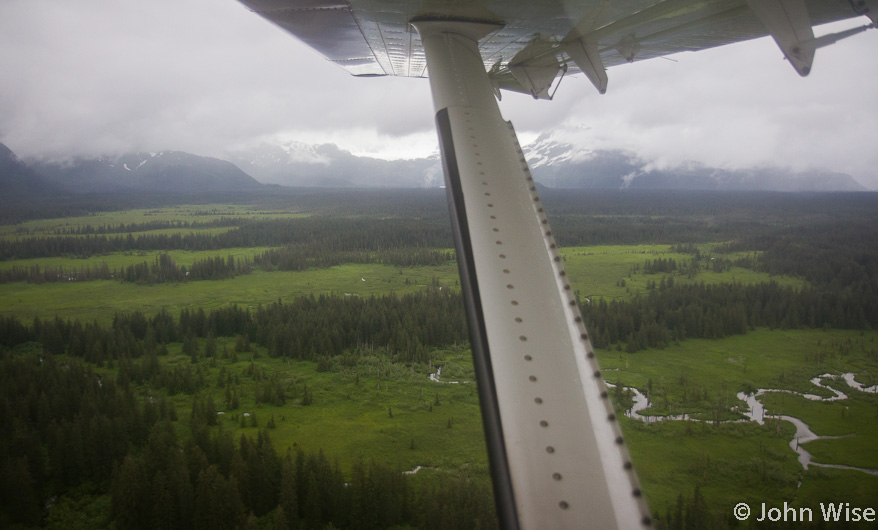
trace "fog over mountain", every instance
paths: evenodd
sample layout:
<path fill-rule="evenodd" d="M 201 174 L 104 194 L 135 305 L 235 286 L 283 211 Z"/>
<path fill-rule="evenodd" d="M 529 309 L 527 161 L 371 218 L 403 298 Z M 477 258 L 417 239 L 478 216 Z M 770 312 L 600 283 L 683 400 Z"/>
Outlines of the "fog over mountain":
<path fill-rule="evenodd" d="M 0 191 L 3 197 L 23 197 L 51 193 L 138 192 L 185 192 L 238 191 L 257 189 L 266 184 L 299 187 L 351 187 L 436 188 L 445 184 L 438 155 L 408 160 L 388 160 L 357 156 L 332 144 L 310 145 L 298 142 L 289 142 L 281 145 L 264 143 L 227 154 L 230 161 L 173 151 L 154 153 L 135 153 L 112 157 L 77 158 L 65 161 L 20 160 L 4 145 L 0 143 Z M 535 179 L 544 186 L 563 189 L 629 189 L 795 191 L 865 191 L 864 187 L 849 175 L 825 169 L 798 171 L 780 167 L 758 167 L 742 169 L 713 168 L 693 162 L 675 167 L 661 167 L 645 162 L 634 153 L 618 150 L 589 150 L 554 140 L 550 135 L 543 135 L 524 149 Z"/>
<path fill-rule="evenodd" d="M 437 187 L 444 184 L 441 165 L 438 156 L 405 160 L 388 160 L 356 156 L 332 144 L 310 145 L 299 142 L 288 142 L 280 145 L 263 143 L 251 148 L 237 150 L 228 154 L 230 160 L 243 170 L 261 182 L 289 186 L 310 186 L 345 187 L 349 186 L 382 187 Z"/>
<path fill-rule="evenodd" d="M 0 101 L 0 139 L 22 158 L 63 158 L 172 150 L 223 158 L 230 149 L 264 140 L 276 142 L 292 139 L 309 144 L 334 144 L 359 156 L 421 158 L 435 149 L 435 124 L 429 81 L 398 77 L 356 78 L 235 1 L 167 0 L 106 2 L 98 0 L 3 0 L 0 4 L 0 72 L 4 72 Z M 878 113 L 869 110 L 868 95 L 878 91 L 878 31 L 869 30 L 820 49 L 807 80 L 794 73 L 771 37 L 661 59 L 645 60 L 610 68 L 608 93 L 600 95 L 582 75 L 565 76 L 552 101 L 535 101 L 526 94 L 505 93 L 500 104 L 504 117 L 513 123 L 522 141 L 550 130 L 561 136 L 581 135 L 577 145 L 631 151 L 647 162 L 680 164 L 693 159 L 709 167 L 732 168 L 767 166 L 824 167 L 852 175 L 867 187 L 878 188 L 878 149 L 874 149 Z M 872 23 L 866 16 L 815 28 L 816 38 Z M 358 177 L 329 175 L 347 181 Z"/>
<path fill-rule="evenodd" d="M 714 168 L 695 162 L 669 167 L 658 167 L 643 160 L 634 153 L 620 150 L 590 150 L 554 140 L 550 134 L 545 134 L 523 149 L 535 179 L 548 187 L 559 188 L 628 189 L 750 190 L 757 191 L 866 191 L 864 187 L 849 175 L 821 168 L 813 168 L 797 171 L 784 167 L 764 166 L 741 169 Z"/>
<path fill-rule="evenodd" d="M 797 171 L 780 167 L 759 167 L 734 170 L 708 167 L 694 162 L 675 167 L 658 168 L 642 160 L 633 153 L 616 150 L 588 150 L 555 140 L 547 133 L 523 148 L 535 179 L 545 186 L 556 188 L 619 189 L 755 190 L 774 191 L 865 191 L 863 187 L 849 175 L 824 169 Z M 331 144 L 314 146 L 296 142 L 279 145 L 263 144 L 228 154 L 233 162 L 261 182 L 292 186 L 434 187 L 444 184 L 439 156 L 407 160 L 386 160 L 356 156 Z"/>

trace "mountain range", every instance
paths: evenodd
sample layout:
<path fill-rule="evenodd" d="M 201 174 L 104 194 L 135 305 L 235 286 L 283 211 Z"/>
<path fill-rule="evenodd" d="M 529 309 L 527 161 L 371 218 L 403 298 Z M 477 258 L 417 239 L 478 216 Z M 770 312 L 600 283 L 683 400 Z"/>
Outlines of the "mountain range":
<path fill-rule="evenodd" d="M 152 191 L 166 192 L 237 191 L 254 190 L 266 185 L 325 187 L 438 187 L 445 184 L 438 155 L 408 160 L 386 160 L 355 155 L 332 144 L 312 145 L 293 142 L 284 144 L 261 144 L 227 153 L 225 160 L 174 151 L 80 158 L 59 162 L 35 159 L 21 160 L 4 145 L 0 143 L 0 197 L 10 197 L 58 193 L 123 192 Z M 849 175 L 822 169 L 799 171 L 778 167 L 760 167 L 734 170 L 715 168 L 692 162 L 673 168 L 658 169 L 630 152 L 615 150 L 588 150 L 557 141 L 548 133 L 524 148 L 535 180 L 550 188 L 611 189 L 744 190 L 783 191 L 862 191 L 866 189 Z"/>
<path fill-rule="evenodd" d="M 360 187 L 438 187 L 444 184 L 441 163 L 437 155 L 425 158 L 394 160 L 387 160 L 353 155 L 333 144 L 311 145 L 298 142 L 289 142 L 284 144 L 273 144 L 263 143 L 248 149 L 241 149 L 227 153 L 231 161 L 261 182 L 287 186 Z"/>
<path fill-rule="evenodd" d="M 623 189 L 644 189 L 748 191 L 867 191 L 864 187 L 848 174 L 818 168 L 796 171 L 783 167 L 767 166 L 738 169 L 713 168 L 697 162 L 690 162 L 671 168 L 659 169 L 630 152 L 618 150 L 589 150 L 554 140 L 551 134 L 545 134 L 523 149 L 535 180 L 551 188 Z"/>
<path fill-rule="evenodd" d="M 780 167 L 761 167 L 735 170 L 714 168 L 693 162 L 669 169 L 656 169 L 630 152 L 614 150 L 588 150 L 555 140 L 547 133 L 523 149 L 536 182 L 552 188 L 623 189 L 757 190 L 764 191 L 866 191 L 851 175 L 820 169 L 796 171 Z M 437 187 L 444 183 L 439 156 L 407 160 L 385 160 L 355 156 L 330 143 L 316 146 L 293 142 L 282 145 L 263 144 L 228 154 L 233 162 L 261 182 L 292 186 L 372 186 L 395 187 Z"/>
<path fill-rule="evenodd" d="M 182 152 L 170 151 L 155 153 L 135 153 L 114 157 L 78 158 L 65 162 L 31 161 L 30 168 L 44 180 L 63 191 L 75 193 L 145 191 L 194 192 L 209 190 L 216 191 L 232 191 L 259 188 L 261 184 L 230 162 L 214 158 L 198 156 Z"/>
<path fill-rule="evenodd" d="M 4 144 L 0 144 L 0 198 L 8 198 L 32 196 L 45 194 L 49 192 L 52 186 L 32 170 L 28 165 L 23 162 Z"/>

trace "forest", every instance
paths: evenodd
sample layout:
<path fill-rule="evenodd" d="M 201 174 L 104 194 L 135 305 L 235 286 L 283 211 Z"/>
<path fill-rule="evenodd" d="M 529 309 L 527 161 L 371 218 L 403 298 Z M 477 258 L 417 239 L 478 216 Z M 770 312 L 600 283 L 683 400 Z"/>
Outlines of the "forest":
<path fill-rule="evenodd" d="M 227 300 L 211 307 L 143 308 L 136 303 L 99 321 L 43 314 L 24 319 L 13 311 L 0 312 L 0 423 L 0 524 L 5 528 L 495 528 L 491 492 L 483 468 L 465 466 L 424 476 L 403 474 L 398 462 L 360 456 L 340 456 L 287 443 L 291 427 L 283 415 L 330 405 L 320 376 L 361 389 L 397 384 L 401 395 L 413 374 L 423 374 L 414 406 L 386 400 L 376 408 L 385 420 L 442 410 L 467 394 L 426 381 L 437 365 L 452 370 L 449 354 L 467 348 L 468 335 L 461 296 L 455 285 L 433 279 L 410 282 L 411 272 L 456 265 L 443 195 L 429 191 L 335 193 L 310 190 L 299 195 L 238 197 L 236 208 L 196 202 L 191 214 L 168 217 L 168 197 L 90 198 L 56 209 L 40 202 L 6 209 L 0 239 L 0 299 L 12 309 L 22 289 L 37 293 L 51 284 L 129 284 L 141 290 L 193 282 L 216 287 L 219 299 L 227 283 L 258 274 L 268 282 L 351 264 L 383 266 L 410 290 L 361 296 L 342 292 L 309 294 L 256 303 Z M 572 278 L 592 342 L 601 356 L 665 350 L 696 340 L 716 340 L 767 330 L 878 330 L 878 198 L 873 194 L 717 194 L 559 193 L 543 192 L 559 243 L 582 251 L 564 256 L 572 272 L 599 249 L 619 261 L 614 277 Z M 695 483 L 671 497 L 677 504 L 652 505 L 657 528 L 726 528 L 733 526 Z M 267 363 L 300 363 L 312 377 L 276 375 Z M 124 222 L 101 221 L 103 213 L 139 208 L 149 214 Z M 878 367 L 878 349 L 863 342 L 863 364 Z M 180 264 L 174 252 L 216 253 Z M 465 415 L 441 416 L 451 432 Z M 420 438 L 409 433 L 403 443 L 416 452 Z M 619 294 L 594 297 L 595 289 Z M 254 249 L 242 258 L 231 250 Z M 455 374 L 466 378 L 466 363 Z"/>
<path fill-rule="evenodd" d="M 4 355 L 0 359 L 0 420 L 10 427 L 1 434 L 5 458 L 0 463 L 0 498 L 4 527 L 90 528 L 92 524 L 127 529 L 182 528 L 205 529 L 261 528 L 257 518 L 271 513 L 271 528 L 406 528 L 468 528 L 494 525 L 491 497 L 468 476 L 447 477 L 427 486 L 416 486 L 397 470 L 382 462 L 358 461 L 351 470 L 349 481 L 324 453 L 306 454 L 300 450 L 280 456 L 271 443 L 271 424 L 254 438 L 242 436 L 237 440 L 221 429 L 211 435 L 208 426 L 217 424 L 216 410 L 210 402 L 194 406 L 188 418 L 179 418 L 174 406 L 161 397 L 140 403 L 134 391 L 139 378 L 168 379 L 154 353 L 140 365 L 113 378 L 103 377 L 76 360 L 57 361 L 52 358 Z M 109 488 L 109 502 L 90 521 L 72 505 L 52 507 L 65 492 L 78 491 L 80 497 Z M 189 434 L 181 440 L 174 422 L 187 422 Z M 189 393 L 197 391 L 197 385 L 177 387 Z M 47 497 L 51 508 L 49 518 L 43 520 Z"/>

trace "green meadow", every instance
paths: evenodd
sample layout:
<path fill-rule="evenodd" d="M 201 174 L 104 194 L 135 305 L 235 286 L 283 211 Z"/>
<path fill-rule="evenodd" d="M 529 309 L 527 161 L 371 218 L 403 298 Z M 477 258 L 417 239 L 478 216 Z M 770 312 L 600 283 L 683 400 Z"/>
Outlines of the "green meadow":
<path fill-rule="evenodd" d="M 0 261 L 0 270 L 8 270 L 13 268 L 26 269 L 36 266 L 43 268 L 62 268 L 66 271 L 81 270 L 87 267 L 94 268 L 99 267 L 105 264 L 111 270 L 119 269 L 143 263 L 152 263 L 162 254 L 167 254 L 178 265 L 190 267 L 197 261 L 218 257 L 225 258 L 232 255 L 236 260 L 251 259 L 272 247 L 247 247 L 243 248 L 228 248 L 220 250 L 191 251 L 185 250 L 147 251 L 132 251 L 103 254 L 86 258 L 65 256 L 10 260 Z M 146 233 L 164 232 L 162 231 L 151 231 Z M 226 229 L 210 229 L 226 231 Z"/>
<path fill-rule="evenodd" d="M 676 272 L 663 274 L 644 274 L 641 268 L 645 261 L 658 259 L 673 260 L 680 265 L 691 260 L 693 255 L 673 252 L 668 245 L 606 245 L 562 248 L 561 253 L 566 270 L 573 284 L 583 297 L 611 299 L 625 299 L 648 291 L 648 281 L 658 282 L 663 276 L 673 277 L 675 282 L 715 284 L 730 282 L 753 284 L 774 281 L 781 285 L 799 288 L 807 285 L 801 278 L 772 276 L 767 273 L 736 266 L 719 273 L 702 266 L 693 276 Z M 709 255 L 716 243 L 698 245 L 704 255 Z M 733 253 L 730 258 L 742 257 Z M 730 255 L 723 255 L 728 260 Z"/>
<path fill-rule="evenodd" d="M 226 356 L 203 360 L 193 366 L 210 383 L 209 388 L 193 396 L 180 393 L 171 397 L 181 417 L 188 417 L 194 399 L 207 400 L 209 396 L 216 405 L 217 428 L 231 433 L 236 441 L 241 435 L 256 436 L 258 431 L 269 427 L 274 447 L 282 454 L 288 449 L 316 453 L 321 450 L 339 463 L 346 474 L 357 459 L 382 461 L 402 470 L 412 470 L 418 466 L 451 470 L 469 466 L 486 470 L 487 462 L 482 433 L 481 419 L 470 354 L 465 348 L 433 351 L 434 363 L 408 366 L 391 362 L 379 355 L 359 357 L 356 367 L 333 366 L 329 371 L 319 371 L 315 362 L 268 358 L 264 348 L 254 347 L 252 353 L 237 353 L 233 360 Z M 267 385 L 283 387 L 286 397 L 286 404 L 257 403 L 258 390 Z M 170 368 L 191 364 L 191 357 L 180 353 L 180 344 L 170 344 L 168 356 L 159 359 Z M 226 406 L 226 388 L 238 396 L 238 406 L 232 410 Z M 234 340 L 217 340 L 218 351 L 233 351 Z M 142 395 L 161 395 L 165 390 L 143 386 Z M 429 376 L 441 367 L 442 372 L 438 382 L 432 381 Z M 302 397 L 307 388 L 312 403 L 303 406 Z"/>
<path fill-rule="evenodd" d="M 59 317 L 109 323 L 116 313 L 137 310 L 151 316 L 165 309 L 176 315 L 183 309 L 207 309 L 236 304 L 247 308 L 300 296 L 320 295 L 359 296 L 377 296 L 393 293 L 402 294 L 416 291 L 434 283 L 456 289 L 459 283 L 456 264 L 440 266 L 396 267 L 377 264 L 348 264 L 322 269 L 311 269 L 299 272 L 272 272 L 256 271 L 229 279 L 148 285 L 108 280 L 35 284 L 19 282 L 0 285 L 0 314 L 15 315 L 23 319 Z"/>
<path fill-rule="evenodd" d="M 691 496 L 697 484 L 707 502 L 716 512 L 731 515 L 732 506 L 740 502 L 781 504 L 796 497 L 800 466 L 788 444 L 795 430 L 790 425 L 780 422 L 760 426 L 754 423 L 713 424 L 678 421 L 654 423 L 647 425 L 639 421 L 624 418 L 621 424 L 641 485 L 651 509 L 663 516 L 666 509 L 673 509 L 679 495 Z"/>
<path fill-rule="evenodd" d="M 800 419 L 810 426 L 815 433 L 821 436 L 834 437 L 820 439 L 809 442 L 804 446 L 816 462 L 866 468 L 878 468 L 878 458 L 875 454 L 875 441 L 878 437 L 878 397 L 849 388 L 845 385 L 837 387 L 847 395 L 847 399 L 829 402 L 815 402 L 796 395 L 773 393 L 763 396 L 762 400 L 770 414 L 793 416 Z"/>
<path fill-rule="evenodd" d="M 195 281 L 179 284 L 140 285 L 114 281 L 100 281 L 32 284 L 21 282 L 0 285 L 0 314 L 12 314 L 28 318 L 75 318 L 108 322 L 116 312 L 138 310 L 150 315 L 165 308 L 175 314 L 184 308 L 212 308 L 227 304 L 253 306 L 291 297 L 327 294 L 366 296 L 411 292 L 421 287 L 435 284 L 457 289 L 459 281 L 456 263 L 450 262 L 444 265 L 402 267 L 377 264 L 347 264 L 323 269 L 289 272 L 271 272 L 259 271 L 229 279 L 214 281 Z M 671 252 L 668 245 L 615 246 L 563 248 L 562 254 L 571 281 L 582 297 L 625 299 L 647 291 L 647 282 L 659 280 L 660 274 L 644 274 L 636 270 L 647 259 L 674 259 L 682 262 L 688 256 Z M 237 259 L 251 259 L 271 247 L 226 248 L 215 251 L 183 251 L 121 252 L 87 258 L 65 257 L 0 261 L 0 269 L 40 267 L 62 267 L 66 270 L 96 268 L 105 263 L 111 270 L 153 261 L 164 252 L 179 265 L 191 266 L 194 262 L 218 256 L 224 258 L 230 255 Z M 730 271 L 716 272 L 701 270 L 691 278 L 677 274 L 668 274 L 683 283 L 700 282 L 711 284 L 733 281 L 746 284 L 754 284 L 771 280 L 796 287 L 806 284 L 801 279 L 771 277 L 766 274 L 734 266 Z"/>
<path fill-rule="evenodd" d="M 737 405 L 737 392 L 752 392 L 760 388 L 781 389 L 830 397 L 833 393 L 814 385 L 810 380 L 820 374 L 853 372 L 867 374 L 878 373 L 878 360 L 873 353 L 878 350 L 878 332 L 835 330 L 775 330 L 759 329 L 746 334 L 727 337 L 719 340 L 691 339 L 661 350 L 653 349 L 632 353 L 598 350 L 600 363 L 608 381 L 650 392 L 654 406 L 643 414 L 672 415 L 697 412 L 702 419 L 715 420 L 713 413 L 718 405 L 722 408 L 721 419 L 741 417 L 731 413 L 731 406 Z M 767 406 L 771 405 L 771 413 L 784 414 L 773 409 L 777 400 L 797 401 L 794 396 L 776 393 L 761 397 Z M 878 395 L 861 393 L 848 388 L 847 393 L 878 404 Z M 834 404 L 801 399 L 803 405 L 825 406 Z"/>
<path fill-rule="evenodd" d="M 89 215 L 61 218 L 29 220 L 17 224 L 0 226 L 0 236 L 46 236 L 84 228 L 90 226 L 96 229 L 104 226 L 113 227 L 123 224 L 127 225 L 159 222 L 204 223 L 219 221 L 223 219 L 270 219 L 307 217 L 310 213 L 276 210 L 266 210 L 255 206 L 231 204 L 206 204 L 204 205 L 181 205 L 158 208 L 124 210 L 93 213 Z M 187 233 L 176 230 L 169 233 Z M 151 234 L 158 231 L 143 231 Z"/>

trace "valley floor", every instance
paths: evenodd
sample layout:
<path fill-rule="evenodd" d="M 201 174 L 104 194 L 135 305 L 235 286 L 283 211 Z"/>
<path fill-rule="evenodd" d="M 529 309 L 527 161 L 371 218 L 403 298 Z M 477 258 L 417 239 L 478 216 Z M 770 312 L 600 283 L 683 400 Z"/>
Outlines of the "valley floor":
<path fill-rule="evenodd" d="M 0 527 L 145 527 L 131 514 L 152 509 L 125 496 L 124 485 L 140 472 L 150 474 L 142 482 L 161 492 L 173 481 L 193 515 L 167 514 L 169 520 L 196 526 L 198 499 L 225 499 L 236 527 L 346 526 L 367 497 L 374 505 L 377 483 L 392 493 L 371 527 L 446 528 L 495 525 L 478 401 L 444 203 L 376 199 L 346 203 L 316 200 L 313 206 L 242 205 L 172 206 L 24 222 L 0 228 L 0 407 L 0 421 L 11 427 L 1 434 Z M 878 458 L 872 448 L 878 436 L 878 395 L 824 374 L 850 374 L 867 389 L 878 383 L 878 243 L 874 229 L 878 209 L 868 200 L 830 196 L 818 204 L 810 196 L 773 198 L 782 208 L 762 210 L 763 198 L 710 195 L 698 202 L 666 197 L 554 197 L 548 192 L 563 258 L 620 416 L 625 437 L 658 529 L 740 527 L 732 511 L 738 503 L 818 509 L 826 501 L 878 508 Z M 169 451 L 186 459 L 187 477 L 175 477 L 155 456 Z M 745 400 L 751 394 L 764 409 L 764 422 L 749 421 Z M 793 422 L 800 419 L 818 439 L 798 442 Z M 318 489 L 338 506 L 319 509 Z M 796 447 L 804 447 L 813 459 L 805 469 Z M 86 441 L 105 453 L 101 464 Z M 299 504 L 283 504 L 293 490 Z"/>

